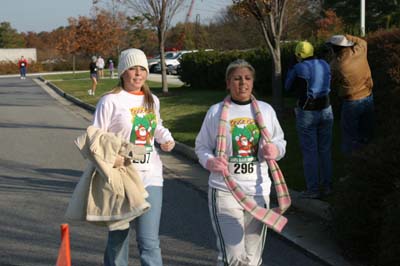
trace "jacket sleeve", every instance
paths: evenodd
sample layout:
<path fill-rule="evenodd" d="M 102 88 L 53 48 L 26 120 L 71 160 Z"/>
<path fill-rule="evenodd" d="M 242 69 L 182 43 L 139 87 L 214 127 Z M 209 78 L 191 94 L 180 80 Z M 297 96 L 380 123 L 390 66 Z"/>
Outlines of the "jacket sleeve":
<path fill-rule="evenodd" d="M 97 166 L 101 164 L 104 167 L 108 167 L 112 168 L 123 143 L 123 140 L 115 135 L 114 133 L 109 133 L 101 129 L 97 128 L 93 126 L 89 126 L 87 129 L 88 143 L 92 158 L 88 158 L 94 162 Z"/>
<path fill-rule="evenodd" d="M 285 90 L 288 91 L 292 89 L 292 86 L 294 81 L 296 77 L 296 72 L 295 67 L 291 67 L 288 71 L 285 81 Z"/>
<path fill-rule="evenodd" d="M 364 39 L 354 36 L 347 34 L 346 37 L 348 40 L 353 42 L 354 43 L 355 43 L 354 49 L 357 50 L 362 50 L 366 52 L 367 48 L 367 43 Z"/>

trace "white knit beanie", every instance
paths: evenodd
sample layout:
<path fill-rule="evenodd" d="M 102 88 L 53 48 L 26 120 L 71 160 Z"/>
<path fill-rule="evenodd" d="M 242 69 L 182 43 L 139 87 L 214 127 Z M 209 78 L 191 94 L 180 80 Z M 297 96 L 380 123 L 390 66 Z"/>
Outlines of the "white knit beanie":
<path fill-rule="evenodd" d="M 119 58 L 118 69 L 118 73 L 120 77 L 127 69 L 128 69 L 135 66 L 140 66 L 146 69 L 147 73 L 149 73 L 148 64 L 148 62 L 146 56 L 142 50 L 134 48 L 130 48 L 121 52 L 121 54 Z"/>

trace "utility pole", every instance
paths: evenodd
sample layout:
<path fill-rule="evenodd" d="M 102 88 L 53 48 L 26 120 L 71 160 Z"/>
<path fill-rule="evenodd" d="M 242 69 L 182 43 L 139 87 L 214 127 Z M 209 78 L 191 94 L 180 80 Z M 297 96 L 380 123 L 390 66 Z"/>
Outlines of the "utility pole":
<path fill-rule="evenodd" d="M 365 35 L 365 0 L 361 0 L 360 17 L 361 20 L 360 25 L 361 26 L 360 31 L 361 37 L 364 37 Z"/>

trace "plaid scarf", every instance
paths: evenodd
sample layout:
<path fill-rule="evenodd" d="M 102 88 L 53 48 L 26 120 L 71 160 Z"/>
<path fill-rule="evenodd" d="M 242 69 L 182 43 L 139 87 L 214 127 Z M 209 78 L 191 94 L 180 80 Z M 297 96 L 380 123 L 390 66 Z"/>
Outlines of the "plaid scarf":
<path fill-rule="evenodd" d="M 282 173 L 278 165 L 275 160 L 267 160 L 267 163 L 270 170 L 277 194 L 279 208 L 269 209 L 258 206 L 254 199 L 247 196 L 237 184 L 235 180 L 230 176 L 225 177 L 225 182 L 233 196 L 243 208 L 258 220 L 262 222 L 274 230 L 280 233 L 288 221 L 282 214 L 288 209 L 291 204 L 290 196 Z M 219 124 L 217 140 L 217 156 L 221 157 L 225 154 L 226 144 L 226 128 L 228 117 L 228 111 L 231 104 L 231 97 L 227 96 L 224 101 Z M 256 122 L 260 129 L 262 136 L 267 143 L 271 143 L 270 135 L 264 123 L 257 101 L 252 94 L 251 99 L 252 108 L 255 110 Z"/>

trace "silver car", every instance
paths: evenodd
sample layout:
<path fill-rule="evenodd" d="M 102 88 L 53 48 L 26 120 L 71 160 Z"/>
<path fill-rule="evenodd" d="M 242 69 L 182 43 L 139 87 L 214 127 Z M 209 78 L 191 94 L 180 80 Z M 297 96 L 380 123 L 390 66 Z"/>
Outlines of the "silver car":
<path fill-rule="evenodd" d="M 184 54 L 188 53 L 197 52 L 197 50 L 181 50 L 183 51 L 179 51 L 174 57 L 170 58 L 166 58 L 165 62 L 167 69 L 167 74 L 171 74 L 176 75 L 177 73 L 178 75 L 177 70 L 180 64 L 180 60 Z M 153 68 L 154 73 L 160 73 L 161 71 L 161 64 L 159 61 Z"/>
<path fill-rule="evenodd" d="M 148 59 L 148 66 L 150 73 L 155 73 L 154 68 L 160 61 L 160 55 L 158 55 L 152 58 Z M 169 52 L 165 52 L 165 59 L 169 59 L 174 57 L 180 52 L 171 51 L 167 51 Z"/>

